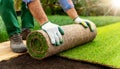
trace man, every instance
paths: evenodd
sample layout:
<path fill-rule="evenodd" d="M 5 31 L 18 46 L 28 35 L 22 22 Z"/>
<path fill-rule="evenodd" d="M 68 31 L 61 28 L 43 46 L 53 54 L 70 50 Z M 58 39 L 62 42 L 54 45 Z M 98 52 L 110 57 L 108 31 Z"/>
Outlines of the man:
<path fill-rule="evenodd" d="M 53 23 L 49 21 L 43 9 L 39 0 L 23 0 L 22 7 L 22 17 L 21 15 L 22 23 L 22 32 L 21 32 L 17 18 L 17 16 L 14 9 L 13 0 L 0 0 L 0 14 L 5 24 L 7 31 L 8 34 L 10 39 L 10 46 L 13 51 L 19 53 L 25 52 L 27 51 L 26 47 L 23 43 L 22 39 L 26 39 L 26 37 L 30 32 L 30 28 L 33 28 L 34 27 L 33 18 L 32 16 L 34 16 L 36 20 L 40 23 L 41 26 L 42 24 L 42 30 L 43 30 L 47 33 L 50 38 L 51 42 L 54 46 L 58 46 L 62 44 L 63 42 L 62 35 L 64 35 L 64 32 L 60 26 Z M 87 28 L 89 27 L 91 31 L 94 31 L 94 29 L 90 23 L 91 21 L 81 19 L 78 15 L 75 9 L 72 1 L 70 0 L 59 0 L 61 6 L 66 13 L 73 19 L 75 23 L 83 25 L 86 29 Z"/>

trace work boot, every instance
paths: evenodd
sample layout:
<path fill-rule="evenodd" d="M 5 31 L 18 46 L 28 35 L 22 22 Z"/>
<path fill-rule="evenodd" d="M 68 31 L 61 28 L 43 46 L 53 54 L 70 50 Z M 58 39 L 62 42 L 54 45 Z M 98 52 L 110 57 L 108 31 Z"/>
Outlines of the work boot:
<path fill-rule="evenodd" d="M 26 39 L 28 35 L 31 31 L 31 30 L 27 28 L 23 28 L 22 31 L 21 35 L 23 40 L 27 40 Z"/>
<path fill-rule="evenodd" d="M 26 46 L 23 44 L 22 37 L 20 34 L 14 34 L 14 35 L 10 37 L 10 46 L 13 51 L 14 52 L 18 53 L 22 53 L 27 51 Z"/>

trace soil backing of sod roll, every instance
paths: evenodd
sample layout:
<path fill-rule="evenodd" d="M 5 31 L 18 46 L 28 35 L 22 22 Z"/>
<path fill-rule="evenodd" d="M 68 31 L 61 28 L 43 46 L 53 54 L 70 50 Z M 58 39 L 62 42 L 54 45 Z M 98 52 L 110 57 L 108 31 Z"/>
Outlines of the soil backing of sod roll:
<path fill-rule="evenodd" d="M 78 46 L 69 50 L 63 52 L 59 54 L 59 56 L 75 60 L 79 61 L 83 61 L 102 65 L 109 67 L 115 68 L 119 68 L 120 69 L 120 22 L 118 23 L 117 23 L 101 27 L 97 28 L 98 33 L 96 39 L 92 42 L 85 44 L 81 46 Z"/>
<path fill-rule="evenodd" d="M 95 38 L 97 33 L 95 24 L 91 23 L 94 28 L 95 28 L 94 32 L 91 32 L 89 28 L 85 28 L 81 25 L 79 24 L 75 24 L 63 26 L 62 27 L 65 33 L 63 37 L 64 43 L 62 45 L 58 46 L 54 46 L 52 45 L 48 36 L 47 33 L 41 30 L 38 30 L 31 33 L 29 35 L 27 38 L 27 44 L 26 42 L 27 46 L 28 52 L 33 58 L 40 59 L 42 59 L 52 55 L 56 54 L 60 52 L 74 47 L 80 45 L 91 41 Z"/>

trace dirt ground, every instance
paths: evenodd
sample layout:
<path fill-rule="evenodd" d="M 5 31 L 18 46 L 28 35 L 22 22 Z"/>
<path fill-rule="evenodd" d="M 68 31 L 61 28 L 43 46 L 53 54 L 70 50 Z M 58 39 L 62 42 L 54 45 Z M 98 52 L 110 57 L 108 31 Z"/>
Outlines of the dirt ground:
<path fill-rule="evenodd" d="M 72 60 L 71 60 L 57 56 L 52 56 L 43 60 L 37 60 L 31 57 L 27 54 L 23 55 L 17 58 L 12 59 L 8 61 L 4 61 L 0 62 L 0 69 L 110 69 L 110 68 L 98 65 L 88 63 L 84 62 L 80 62 Z"/>

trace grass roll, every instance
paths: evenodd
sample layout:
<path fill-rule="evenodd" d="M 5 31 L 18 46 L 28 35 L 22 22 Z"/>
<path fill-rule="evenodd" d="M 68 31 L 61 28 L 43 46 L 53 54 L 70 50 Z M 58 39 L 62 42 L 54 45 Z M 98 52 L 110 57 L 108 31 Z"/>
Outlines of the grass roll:
<path fill-rule="evenodd" d="M 63 29 L 65 33 L 63 37 L 64 41 L 64 43 L 62 45 L 58 46 L 53 46 L 50 41 L 50 39 L 46 32 L 45 32 L 42 30 L 38 30 L 31 33 L 29 35 L 27 38 L 27 44 L 26 42 L 27 46 L 28 52 L 33 58 L 40 59 L 42 59 L 47 57 L 58 53 L 62 51 L 67 50 L 76 46 L 79 46 L 86 43 L 91 41 L 95 38 L 97 33 L 95 24 L 92 23 L 93 27 L 94 25 L 95 31 L 93 32 L 91 32 L 89 28 L 84 28 L 82 25 L 78 24 L 74 24 L 62 26 Z"/>

